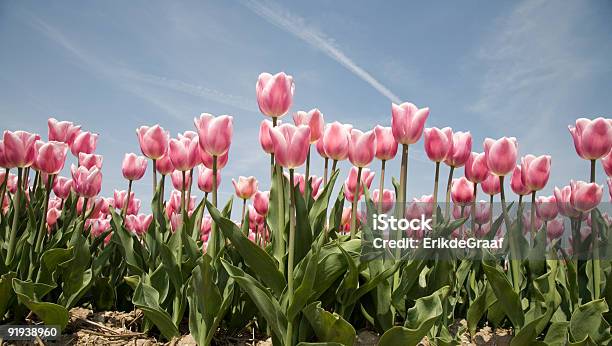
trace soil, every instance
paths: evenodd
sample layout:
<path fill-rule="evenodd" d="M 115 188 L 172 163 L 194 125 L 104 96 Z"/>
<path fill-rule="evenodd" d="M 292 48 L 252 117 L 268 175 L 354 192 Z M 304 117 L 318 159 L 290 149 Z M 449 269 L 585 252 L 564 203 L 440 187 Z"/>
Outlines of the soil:
<path fill-rule="evenodd" d="M 191 335 L 185 335 L 167 342 L 158 340 L 151 336 L 138 332 L 143 315 L 141 311 L 135 310 L 130 312 L 108 311 L 95 313 L 88 309 L 82 308 L 72 308 L 70 312 L 70 320 L 60 339 L 43 343 L 40 339 L 33 343 L 21 341 L 11 342 L 2 342 L 1 345 L 72 345 L 76 346 L 103 345 L 117 346 L 121 345 L 148 346 L 162 345 L 167 346 L 196 346 L 196 342 Z M 462 345 L 478 346 L 509 345 L 512 337 L 512 330 L 499 328 L 494 333 L 491 327 L 485 326 L 471 337 L 467 331 L 461 335 Z M 260 346 L 272 346 L 271 338 L 264 339 L 248 335 L 226 336 L 221 335 L 215 342 L 219 345 Z M 359 330 L 357 337 L 357 346 L 375 346 L 380 338 L 378 334 L 369 330 Z M 467 323 L 464 319 L 451 326 L 451 331 L 455 332 Z M 426 346 L 431 345 L 425 337 L 419 345 Z"/>

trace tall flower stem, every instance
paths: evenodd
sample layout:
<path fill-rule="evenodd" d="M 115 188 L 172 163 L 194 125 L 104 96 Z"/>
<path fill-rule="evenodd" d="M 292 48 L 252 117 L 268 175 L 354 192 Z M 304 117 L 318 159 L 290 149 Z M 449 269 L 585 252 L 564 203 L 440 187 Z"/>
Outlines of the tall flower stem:
<path fill-rule="evenodd" d="M 596 214 L 595 211 L 595 207 L 591 211 L 592 238 L 593 243 L 592 260 L 592 266 L 593 274 L 592 272 L 593 282 L 593 296 L 594 300 L 598 300 L 600 296 L 601 270 L 601 266 L 599 256 L 599 236 L 598 232 L 599 226 L 595 219 Z M 596 160 L 591 160 L 590 182 L 595 183 Z"/>
<path fill-rule="evenodd" d="M 154 159 L 152 159 L 152 170 L 153 188 L 153 193 L 154 195 L 157 191 L 157 177 L 156 160 Z"/>
<path fill-rule="evenodd" d="M 38 190 L 39 182 L 41 178 L 40 172 L 37 169 L 35 172 L 34 182 L 33 183 L 32 190 L 34 194 L 35 196 Z"/>
<path fill-rule="evenodd" d="M 489 224 L 491 230 L 493 226 L 493 208 L 494 196 L 495 195 L 491 194 L 489 200 Z"/>
<path fill-rule="evenodd" d="M 244 223 L 245 219 L 246 207 L 247 199 L 243 199 L 241 222 Z M 246 230 L 246 234 L 248 237 L 248 230 Z M 250 224 L 249 226 L 251 226 Z"/>
<path fill-rule="evenodd" d="M 51 187 L 53 183 L 54 175 L 49 175 L 48 180 L 48 186 L 45 192 L 45 196 L 43 208 L 43 213 L 36 241 L 35 252 L 40 253 L 42 246 L 42 242 L 44 238 L 45 229 L 46 223 L 46 217 L 48 210 L 48 204 L 51 191 Z"/>
<path fill-rule="evenodd" d="M 4 180 L 0 186 L 0 207 L 3 206 L 6 192 L 7 184 L 8 182 L 10 169 L 5 167 L 5 171 Z M 4 216 L 2 212 L 0 212 L 0 223 Z"/>
<path fill-rule="evenodd" d="M 324 158 L 324 169 L 323 178 L 324 176 L 323 186 L 326 186 L 328 178 L 328 168 L 329 160 L 328 158 Z"/>
<path fill-rule="evenodd" d="M 275 164 L 276 175 L 278 180 L 276 191 L 277 205 L 278 209 L 277 216 L 277 234 L 274 234 L 274 256 L 279 262 L 279 269 L 283 274 L 285 270 L 285 263 L 284 259 L 286 246 L 285 245 L 285 212 L 284 205 L 285 201 L 284 197 L 284 179 L 282 166 Z M 272 117 L 273 127 L 277 127 L 278 118 Z M 294 187 L 292 181 L 290 186 Z M 290 191 L 294 191 L 291 187 Z"/>
<path fill-rule="evenodd" d="M 218 229 L 215 221 L 213 219 L 212 223 L 208 250 L 213 259 L 215 259 L 219 250 L 219 239 Z M 217 205 L 217 191 L 218 187 L 217 176 L 217 156 L 213 155 L 212 171 L 212 181 L 213 185 L 212 190 L 212 204 L 216 209 Z"/>
<path fill-rule="evenodd" d="M 381 173 L 379 187 L 379 197 L 377 209 L 378 214 L 382 214 L 383 196 L 384 187 L 385 171 L 385 166 L 386 160 L 381 160 Z"/>
<path fill-rule="evenodd" d="M 291 302 L 293 298 L 294 287 L 293 286 L 293 267 L 294 263 L 295 231 L 296 223 L 295 214 L 295 197 L 294 178 L 294 169 L 289 169 L 290 181 L 290 203 L 289 207 L 290 221 L 289 239 L 288 260 L 288 272 L 287 276 L 288 282 L 288 301 Z M 293 322 L 290 318 L 288 321 L 285 345 L 292 345 L 293 337 Z"/>
<path fill-rule="evenodd" d="M 182 177 L 181 199 L 181 214 L 183 217 L 183 222 L 185 221 L 186 211 L 186 198 L 185 200 L 186 194 L 186 187 L 187 189 L 186 182 L 186 171 L 181 171 Z"/>
<path fill-rule="evenodd" d="M 7 256 L 5 262 L 7 266 L 11 263 L 13 258 L 16 245 L 18 227 L 18 223 L 20 216 L 20 209 L 22 194 L 22 178 L 23 168 L 19 167 L 18 170 L 18 177 L 17 188 L 14 199 L 14 206 L 13 219 L 11 231 L 9 241 L 9 246 L 7 252 Z"/>
<path fill-rule="evenodd" d="M 397 202 L 395 210 L 396 217 L 399 219 L 404 217 L 406 208 L 407 180 L 408 160 L 408 156 L 409 144 L 402 144 L 402 151 L 400 171 L 400 188 L 398 192 Z M 400 278 L 399 271 L 395 271 L 394 275 L 392 288 L 394 289 L 398 287 Z M 394 254 L 395 259 L 399 261 L 400 253 L 401 249 L 396 248 Z M 393 236 L 398 241 L 401 237 L 401 230 L 398 229 Z"/>
<path fill-rule="evenodd" d="M 536 216 L 536 191 L 532 191 L 531 196 L 530 217 L 530 221 L 531 225 L 530 226 L 531 240 L 532 246 L 533 246 L 536 234 L 535 220 Z"/>
<path fill-rule="evenodd" d="M 187 204 L 190 200 L 191 202 L 191 192 L 192 188 L 193 178 L 194 169 L 192 168 L 190 171 L 189 175 L 190 179 L 188 186 L 186 186 L 187 192 L 187 196 L 186 198 Z M 183 180 L 185 180 L 185 176 L 184 175 Z"/>
<path fill-rule="evenodd" d="M 510 239 L 509 247 L 510 249 L 510 255 L 509 253 L 513 288 L 516 293 L 520 293 L 520 260 L 512 257 L 518 255 L 517 252 L 518 248 L 516 243 L 514 239 L 514 235 L 511 234 L 511 225 L 510 220 L 508 216 L 505 197 L 504 188 L 504 176 L 500 176 L 500 194 L 502 207 L 502 211 L 505 224 L 506 228 L 507 235 Z"/>
<path fill-rule="evenodd" d="M 357 179 L 353 198 L 351 214 L 351 219 L 350 236 L 351 240 L 356 238 L 357 214 L 357 210 L 361 189 L 361 183 L 362 167 L 358 167 Z"/>
<path fill-rule="evenodd" d="M 304 178 L 305 180 L 304 197 L 307 204 L 309 200 L 305 197 L 310 195 L 310 184 L 309 180 L 310 176 L 310 161 L 311 151 L 311 147 L 309 144 L 306 161 L 305 170 L 305 174 Z"/>
<path fill-rule="evenodd" d="M 434 179 L 433 200 L 432 222 L 435 226 L 437 215 L 438 192 L 439 179 L 440 167 L 440 162 L 436 162 Z"/>
<path fill-rule="evenodd" d="M 166 176 L 164 175 L 162 175 L 160 181 L 161 186 L 160 189 L 160 196 L 159 200 L 160 206 L 160 210 L 163 211 L 165 196 L 165 180 Z"/>
<path fill-rule="evenodd" d="M 270 156 L 270 177 L 271 181 L 273 179 L 274 169 L 275 157 L 274 153 L 271 153 Z"/>
<path fill-rule="evenodd" d="M 453 176 L 455 167 L 454 166 L 450 166 L 449 174 L 447 184 L 446 192 L 445 209 L 445 218 L 450 218 L 450 211 L 451 191 L 452 180 Z"/>
<path fill-rule="evenodd" d="M 335 172 L 337 168 L 337 163 L 338 161 L 334 159 L 332 163 L 331 174 L 335 173 Z"/>
<path fill-rule="evenodd" d="M 475 221 L 476 213 L 476 207 L 477 189 L 478 183 L 474 183 L 473 186 L 473 199 L 471 207 L 471 222 L 472 236 L 476 236 L 476 225 Z"/>
<path fill-rule="evenodd" d="M 121 218 L 125 218 L 129 204 L 131 198 L 130 198 L 132 187 L 133 180 L 129 180 L 127 193 L 124 203 L 121 216 L 123 217 Z"/>

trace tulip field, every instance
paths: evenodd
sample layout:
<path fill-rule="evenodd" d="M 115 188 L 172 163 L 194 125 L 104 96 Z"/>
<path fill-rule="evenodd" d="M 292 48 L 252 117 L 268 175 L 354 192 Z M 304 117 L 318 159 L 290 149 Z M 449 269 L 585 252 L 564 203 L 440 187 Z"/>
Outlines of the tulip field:
<path fill-rule="evenodd" d="M 159 125 L 139 127 L 128 141 L 139 142 L 141 153 L 126 153 L 121 167 L 103 167 L 103 158 L 95 153 L 98 136 L 91 128 L 48 118 L 48 135 L 6 128 L 0 144 L 0 325 L 47 325 L 66 333 L 74 307 L 102 311 L 139 311 L 141 317 L 129 330 L 166 343 L 188 334 L 200 345 L 230 344 L 244 335 L 252 335 L 252 343 L 267 341 L 275 345 L 456 345 L 476 343 L 475 335 L 484 328 L 507 330 L 509 337 L 488 344 L 535 345 L 605 345 L 611 343 L 612 261 L 610 204 L 612 186 L 612 118 L 579 119 L 568 127 L 574 146 L 565 150 L 583 159 L 584 175 L 567 178 L 567 186 L 547 186 L 553 162 L 564 158 L 524 153 L 514 135 L 472 144 L 471 132 L 426 126 L 431 109 L 410 103 L 392 104 L 390 116 L 373 129 L 359 130 L 359 124 L 344 124 L 325 118 L 320 110 L 293 111 L 294 79 L 283 73 L 261 73 L 256 83 L 256 97 L 262 116 L 261 128 L 252 130 L 269 159 L 259 164 L 269 166 L 270 187 L 249 175 L 220 179 L 231 149 L 233 125 L 241 116 L 201 114 L 186 131 L 174 138 Z M 410 149 L 416 147 L 424 150 L 431 163 L 431 172 L 410 172 L 432 175 L 431 195 L 415 196 L 407 189 Z M 100 196 L 104 171 L 121 169 L 126 182 L 110 196 Z M 134 184 L 149 186 L 153 199 L 141 201 L 132 190 Z M 230 178 L 236 195 L 223 201 L 218 195 L 220 185 L 230 186 Z M 313 168 L 310 157 L 321 156 L 325 166 Z M 399 172 L 386 169 L 385 162 L 401 162 Z M 376 340 L 365 344 L 359 336 L 365 330 Z M 348 160 L 353 168 L 343 171 L 337 165 Z M 450 167 L 448 176 L 439 174 L 442 165 Z M 152 182 L 142 178 L 147 170 L 153 173 Z M 545 188 L 555 192 L 549 197 L 542 192 Z"/>

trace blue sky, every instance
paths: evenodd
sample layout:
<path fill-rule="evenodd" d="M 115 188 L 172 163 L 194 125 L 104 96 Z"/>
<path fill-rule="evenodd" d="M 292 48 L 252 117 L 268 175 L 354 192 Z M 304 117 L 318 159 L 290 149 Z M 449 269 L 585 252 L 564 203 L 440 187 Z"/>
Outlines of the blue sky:
<path fill-rule="evenodd" d="M 390 125 L 390 101 L 407 101 L 432 108 L 427 126 L 447 126 L 474 134 L 474 151 L 481 151 L 484 137 L 517 136 L 520 154 L 553 155 L 552 177 L 545 193 L 573 178 L 588 179 L 588 164 L 576 156 L 566 127 L 578 117 L 610 116 L 612 81 L 612 3 L 604 1 L 537 1 L 396 2 L 392 3 L 317 1 L 284 3 L 263 1 L 180 1 L 91 1 L 37 2 L 0 2 L 0 129 L 25 129 L 47 135 L 46 120 L 50 116 L 83 124 L 83 128 L 100 134 L 97 152 L 104 155 L 103 195 L 112 195 L 113 188 L 127 188 L 119 168 L 124 152 L 140 152 L 134 130 L 141 125 L 159 123 L 173 134 L 194 129 L 192 119 L 202 112 L 234 115 L 235 132 L 228 165 L 223 173 L 222 200 L 232 193 L 231 177 L 255 175 L 265 190 L 268 185 L 268 159 L 256 140 L 261 116 L 255 101 L 255 84 L 258 73 L 284 71 L 294 76 L 296 85 L 293 112 L 318 107 L 329 121 L 349 122 L 364 130 L 377 124 Z M 425 158 L 422 141 L 410 148 L 409 197 L 432 193 L 434 165 Z M 150 200 L 150 169 L 143 180 L 134 185 L 138 198 Z M 399 176 L 399 158 L 389 164 L 386 172 Z M 313 162 L 315 174 L 321 174 L 322 161 L 317 158 Z"/>

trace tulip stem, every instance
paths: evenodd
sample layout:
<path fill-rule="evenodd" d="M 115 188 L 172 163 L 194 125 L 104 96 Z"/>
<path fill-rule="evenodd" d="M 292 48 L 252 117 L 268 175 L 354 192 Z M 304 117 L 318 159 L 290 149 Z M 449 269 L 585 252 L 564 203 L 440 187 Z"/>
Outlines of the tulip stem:
<path fill-rule="evenodd" d="M 271 153 L 270 156 L 270 166 L 271 180 L 273 179 L 274 169 L 275 157 L 274 153 Z"/>
<path fill-rule="evenodd" d="M 489 201 L 489 224 L 491 230 L 493 226 L 493 209 L 494 195 L 492 194 L 488 196 L 490 197 Z"/>
<path fill-rule="evenodd" d="M 452 180 L 454 172 L 454 166 L 450 166 L 449 174 L 447 184 L 446 195 L 445 214 L 445 218 L 450 218 L 450 210 L 451 190 Z"/>
<path fill-rule="evenodd" d="M 377 210 L 378 214 L 382 214 L 383 198 L 384 185 L 385 173 L 385 166 L 386 160 L 381 160 L 381 174 L 379 186 L 378 205 L 378 206 Z"/>
<path fill-rule="evenodd" d="M 471 209 L 471 222 L 472 236 L 476 236 L 476 225 L 475 221 L 476 215 L 476 207 L 477 189 L 478 183 L 475 182 L 473 185 L 473 199 Z M 469 289 L 468 292 L 469 294 Z"/>
<path fill-rule="evenodd" d="M 154 196 L 157 191 L 157 179 L 156 164 L 156 160 L 154 159 L 152 159 L 152 166 L 153 188 L 153 192 Z"/>
<path fill-rule="evenodd" d="M 535 240 L 535 235 L 536 231 L 535 227 L 536 207 L 536 203 L 535 205 L 536 199 L 536 191 L 532 191 L 531 196 L 530 216 L 530 220 L 531 226 L 530 224 L 531 242 L 533 247 Z"/>
<path fill-rule="evenodd" d="M 332 163 L 332 167 L 331 172 L 333 176 L 333 173 L 335 173 L 337 167 L 337 163 L 338 161 L 334 159 Z"/>
<path fill-rule="evenodd" d="M 351 240 L 356 238 L 357 214 L 357 205 L 359 200 L 361 189 L 362 189 L 361 184 L 362 167 L 358 167 L 357 179 L 353 198 L 351 214 L 351 219 L 350 236 Z"/>
<path fill-rule="evenodd" d="M 181 199 L 181 214 L 183 218 L 183 222 L 185 221 L 186 215 L 186 201 L 185 197 L 186 191 L 186 171 L 181 171 L 182 177 Z"/>
<path fill-rule="evenodd" d="M 310 175 L 310 156 L 311 149 L 310 151 L 310 146 L 309 144 L 306 160 L 305 171 L 305 175 L 304 180 L 305 178 L 304 198 L 305 202 L 308 203 L 308 198 L 306 197 L 310 195 L 310 190 L 311 186 L 309 181 Z"/>
<path fill-rule="evenodd" d="M 327 183 L 328 177 L 328 166 L 329 160 L 328 158 L 324 158 L 324 171 L 323 175 L 324 179 L 323 186 L 325 187 Z M 8 177 L 8 174 L 7 175 Z"/>
<path fill-rule="evenodd" d="M 432 218 L 432 222 L 434 225 L 436 224 L 437 214 L 438 190 L 439 180 L 440 166 L 440 162 L 436 162 L 435 168 L 433 196 L 433 207 Z"/>
<path fill-rule="evenodd" d="M 409 144 L 402 144 L 402 153 L 400 171 L 400 187 L 398 193 L 397 202 L 395 210 L 396 217 L 399 219 L 405 217 L 406 204 L 408 160 L 408 156 Z M 395 271 L 394 275 L 392 288 L 394 289 L 399 286 L 400 279 L 400 275 L 399 271 Z M 397 229 L 394 235 L 395 240 L 399 240 L 401 237 L 401 230 Z M 399 260 L 401 250 L 397 247 L 394 254 L 396 260 Z"/>
<path fill-rule="evenodd" d="M 245 222 L 245 218 L 246 208 L 247 199 L 243 199 L 242 211 L 241 222 L 243 223 Z M 244 235 L 248 236 L 248 230 L 245 230 L 246 234 Z M 250 224 L 249 226 L 251 226 Z"/>
<path fill-rule="evenodd" d="M 129 180 L 128 187 L 128 189 L 126 197 L 124 200 L 124 203 L 122 211 L 122 218 L 126 219 L 125 218 L 127 214 L 128 205 L 129 205 L 132 186 L 133 181 L 131 180 Z"/>
<path fill-rule="evenodd" d="M 216 222 L 212 219 L 211 232 L 209 242 L 209 247 L 207 248 L 207 252 L 210 252 L 211 257 L 214 259 L 216 258 L 219 245 L 219 236 L 217 227 Z M 213 159 L 212 166 L 212 185 L 213 183 L 212 192 L 212 204 L 216 209 L 217 205 L 217 190 L 218 186 L 217 177 L 217 156 L 213 154 L 212 159 Z"/>
<path fill-rule="evenodd" d="M 9 173 L 10 169 L 5 167 L 5 171 L 4 180 L 0 186 L 0 223 L 3 218 L 4 218 L 4 214 L 2 212 L 6 191 L 8 181 L 9 177 Z"/>
<path fill-rule="evenodd" d="M 16 245 L 18 227 L 18 223 L 20 211 L 21 198 L 22 192 L 22 178 L 23 168 L 19 167 L 17 177 L 17 189 L 15 195 L 13 206 L 13 219 L 11 231 L 9 241 L 9 246 L 7 252 L 7 256 L 5 262 L 6 265 L 9 266 L 13 258 Z M 6 178 L 8 179 L 8 174 Z"/>
<path fill-rule="evenodd" d="M 187 191 L 186 203 L 189 203 L 191 200 L 191 195 L 193 180 L 193 175 L 194 169 L 192 168 L 189 173 L 189 183 L 186 187 Z"/>
<path fill-rule="evenodd" d="M 165 193 L 165 178 L 166 176 L 162 174 L 161 176 L 160 183 L 161 184 L 160 191 L 159 204 L 160 202 L 160 211 L 164 212 L 163 211 L 164 207 Z"/>
<path fill-rule="evenodd" d="M 44 238 L 45 227 L 46 225 L 46 220 L 48 209 L 48 205 L 51 189 L 53 183 L 54 175 L 49 175 L 48 180 L 48 185 L 47 183 L 48 188 L 46 190 L 43 208 L 43 213 L 41 222 L 36 242 L 35 253 L 39 253 L 42 249 L 42 242 Z"/>
<path fill-rule="evenodd" d="M 34 194 L 35 196 L 38 190 L 39 181 L 41 178 L 40 172 L 37 169 L 35 172 L 34 182 L 33 183 L 32 190 Z"/>
<path fill-rule="evenodd" d="M 598 224 L 595 219 L 596 215 L 595 209 L 594 207 L 591 211 L 592 239 L 593 243 L 592 252 L 593 259 L 592 264 L 593 276 L 592 274 L 593 282 L 593 299 L 595 300 L 599 299 L 600 295 L 601 271 L 600 267 L 599 250 L 599 243 Z M 596 164 L 596 160 L 591 160 L 590 182 L 595 183 Z"/>
<path fill-rule="evenodd" d="M 506 228 L 507 235 L 510 239 L 509 248 L 510 246 L 510 252 L 509 257 L 511 269 L 512 280 L 514 291 L 518 294 L 520 291 L 520 264 L 519 260 L 512 257 L 517 255 L 517 245 L 514 240 L 514 236 L 510 234 L 511 232 L 511 225 L 510 220 L 508 216 L 506 205 L 504 189 L 504 176 L 499 176 L 500 184 L 500 194 L 502 206 L 502 212 Z"/>
<path fill-rule="evenodd" d="M 293 273 L 295 236 L 295 199 L 294 176 L 294 169 L 289 169 L 290 181 L 290 210 L 289 208 L 290 221 L 288 259 L 288 296 L 287 301 L 292 303 L 293 297 Z M 293 332 L 293 322 L 290 318 L 288 321 L 285 345 L 292 345 L 293 338 L 292 334 Z"/>

